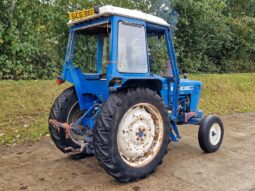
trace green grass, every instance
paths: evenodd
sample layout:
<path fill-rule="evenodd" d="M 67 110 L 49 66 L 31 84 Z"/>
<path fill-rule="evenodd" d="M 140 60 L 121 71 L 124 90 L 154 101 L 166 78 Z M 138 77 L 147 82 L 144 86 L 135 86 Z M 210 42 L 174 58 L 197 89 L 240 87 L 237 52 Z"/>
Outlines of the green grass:
<path fill-rule="evenodd" d="M 62 92 L 68 85 L 57 86 L 55 81 L 45 81 L 39 80 L 37 81 L 0 81 L 0 109 L 1 107 L 0 116 L 0 144 L 7 143 L 23 142 L 27 140 L 31 140 L 36 139 L 47 134 L 47 129 L 48 117 L 50 108 L 58 94 Z"/>
<path fill-rule="evenodd" d="M 37 139 L 48 134 L 48 116 L 50 108 L 57 96 L 66 88 L 71 85 L 67 83 L 58 87 L 54 81 L 37 80 L 39 81 L 0 81 L 0 144 L 22 142 Z M 221 75 L 217 74 L 189 75 L 190 79 L 199 80 L 203 82 L 203 87 L 200 108 L 204 110 L 207 113 L 214 113 L 222 115 L 239 112 L 255 112 L 255 73 L 249 74 L 225 74 Z"/>
<path fill-rule="evenodd" d="M 207 75 L 209 74 L 197 75 L 190 75 L 190 79 L 202 81 L 203 82 L 202 93 L 199 107 L 204 110 L 205 114 L 213 113 L 221 115 L 244 112 L 255 112 L 255 73 L 251 73 L 247 74 L 213 74 Z"/>

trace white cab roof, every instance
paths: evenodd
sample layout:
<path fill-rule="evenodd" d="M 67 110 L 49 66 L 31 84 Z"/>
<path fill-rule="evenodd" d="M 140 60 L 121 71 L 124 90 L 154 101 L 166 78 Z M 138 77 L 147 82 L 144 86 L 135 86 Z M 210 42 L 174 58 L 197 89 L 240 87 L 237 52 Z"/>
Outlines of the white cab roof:
<path fill-rule="evenodd" d="M 78 20 L 72 21 L 71 20 L 67 23 L 69 27 L 70 26 L 75 25 L 75 24 L 95 19 L 101 17 L 115 15 L 127 17 L 142 20 L 151 23 L 160 25 L 165 26 L 169 26 L 169 25 L 166 21 L 159 17 L 154 16 L 149 14 L 146 14 L 141 11 L 122 8 L 109 5 L 104 6 L 99 8 L 99 13 L 92 16 L 86 17 L 87 18 L 82 18 Z"/>

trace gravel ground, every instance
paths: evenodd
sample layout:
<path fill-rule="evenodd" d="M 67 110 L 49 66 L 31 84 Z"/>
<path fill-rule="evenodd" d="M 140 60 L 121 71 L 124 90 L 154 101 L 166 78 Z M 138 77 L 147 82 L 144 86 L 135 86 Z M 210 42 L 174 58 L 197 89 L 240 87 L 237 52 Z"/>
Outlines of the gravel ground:
<path fill-rule="evenodd" d="M 159 166 L 156 171 L 144 179 L 137 182 L 129 183 L 119 183 L 105 172 L 98 164 L 94 156 L 80 160 L 73 160 L 63 154 L 55 147 L 50 138 L 46 137 L 36 142 L 28 142 L 22 145 L 10 146 L 0 146 L 0 190 L 59 190 L 63 191 L 76 190 L 87 190 L 91 191 L 96 190 L 129 190 L 133 191 L 154 190 L 186 190 L 190 191 L 205 190 L 214 190 L 221 191 L 234 190 L 255 191 L 255 113 L 242 113 L 222 117 L 225 127 L 225 136 L 222 147 L 218 152 L 211 154 L 205 154 L 200 149 L 197 140 L 198 127 L 194 126 L 185 126 L 181 127 L 182 139 L 180 143 L 171 143 L 169 146 L 169 152 L 165 157 L 162 165 Z"/>

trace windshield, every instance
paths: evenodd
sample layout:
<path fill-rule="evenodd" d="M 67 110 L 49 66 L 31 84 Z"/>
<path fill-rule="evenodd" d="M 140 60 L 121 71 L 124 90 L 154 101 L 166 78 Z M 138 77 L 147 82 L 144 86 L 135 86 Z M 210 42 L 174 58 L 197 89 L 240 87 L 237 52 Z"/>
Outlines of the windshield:
<path fill-rule="evenodd" d="M 147 56 L 146 43 L 145 31 L 144 26 L 131 24 L 129 23 L 121 22 L 119 23 L 118 42 L 118 68 L 119 72 L 132 73 L 147 73 L 148 71 L 148 66 L 147 62 L 148 62 Z"/>
<path fill-rule="evenodd" d="M 76 39 L 73 58 L 73 65 L 76 66 L 80 67 L 84 74 L 85 73 L 105 73 L 106 67 L 109 62 L 109 39 L 110 29 L 107 23 L 103 25 L 101 25 L 91 28 L 84 29 L 76 31 Z"/>

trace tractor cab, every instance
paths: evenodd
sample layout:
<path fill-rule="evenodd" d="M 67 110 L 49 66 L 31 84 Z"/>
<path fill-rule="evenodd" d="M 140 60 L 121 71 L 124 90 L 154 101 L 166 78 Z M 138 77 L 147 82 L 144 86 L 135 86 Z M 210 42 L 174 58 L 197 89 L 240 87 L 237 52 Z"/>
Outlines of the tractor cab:
<path fill-rule="evenodd" d="M 146 14 L 140 11 L 126 9 L 110 6 L 103 7 L 85 10 L 69 13 L 70 17 L 68 24 L 70 31 L 69 39 L 62 77 L 62 80 L 66 80 L 74 84 L 77 92 L 81 109 L 87 109 L 91 106 L 84 102 L 84 95 L 93 95 L 102 102 L 106 101 L 110 92 L 131 87 L 143 86 L 144 87 L 149 87 L 163 96 L 165 105 L 172 109 L 176 114 L 177 103 L 179 80 L 179 73 L 176 63 L 169 25 L 166 21 L 158 17 Z M 157 43 L 160 40 L 160 46 L 164 48 L 166 57 L 163 61 L 163 66 L 158 64 L 162 71 L 168 71 L 169 73 L 164 72 L 162 76 L 157 75 L 152 71 L 157 69 L 153 62 L 162 61 L 160 55 L 157 55 L 158 61 L 153 58 L 150 51 L 149 44 Z M 157 53 L 161 51 L 158 48 Z M 160 47 L 153 47 L 155 49 Z M 174 108 L 171 102 L 173 102 Z"/>

